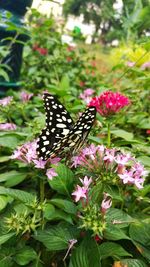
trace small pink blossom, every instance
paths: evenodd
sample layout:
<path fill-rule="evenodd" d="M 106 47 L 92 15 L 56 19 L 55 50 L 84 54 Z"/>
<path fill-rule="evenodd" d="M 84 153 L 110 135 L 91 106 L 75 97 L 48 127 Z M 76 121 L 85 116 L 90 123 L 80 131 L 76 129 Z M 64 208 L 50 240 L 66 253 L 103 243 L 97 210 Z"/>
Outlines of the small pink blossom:
<path fill-rule="evenodd" d="M 104 215 L 106 213 L 107 209 L 109 209 L 112 205 L 112 201 L 110 195 L 106 193 L 104 193 L 104 197 L 101 204 L 101 211 Z"/>
<path fill-rule="evenodd" d="M 76 189 L 72 194 L 74 197 L 75 195 L 75 202 L 78 202 L 80 199 L 85 198 L 86 199 L 87 198 L 86 194 L 87 190 L 85 188 L 78 185 L 77 185 Z"/>
<path fill-rule="evenodd" d="M 81 165 L 83 161 L 83 157 L 81 156 L 75 156 L 73 157 L 72 158 L 72 162 L 73 162 L 71 166 L 71 167 L 75 167 L 75 168 L 80 165 Z"/>
<path fill-rule="evenodd" d="M 93 89 L 89 88 L 85 90 L 83 90 L 85 91 L 78 96 L 86 102 L 87 105 L 91 100 L 93 98 L 91 97 L 95 92 Z"/>
<path fill-rule="evenodd" d="M 9 96 L 7 97 L 6 97 L 2 99 L 0 99 L 0 105 L 5 106 L 9 105 L 13 98 L 14 97 Z"/>
<path fill-rule="evenodd" d="M 150 61 L 146 62 L 141 66 L 142 71 L 143 70 L 150 69 Z"/>
<path fill-rule="evenodd" d="M 108 91 L 104 91 L 99 97 L 95 97 L 90 101 L 89 106 L 92 106 L 96 107 L 98 114 L 99 112 L 101 116 L 107 117 L 111 115 L 113 115 L 118 112 L 124 107 L 130 104 L 130 102 L 128 98 L 121 94 L 117 92 Z"/>
<path fill-rule="evenodd" d="M 126 65 L 129 67 L 134 67 L 135 66 L 135 62 L 129 61 L 125 63 L 127 64 Z"/>
<path fill-rule="evenodd" d="M 47 170 L 46 174 L 49 180 L 50 180 L 54 179 L 52 178 L 58 175 L 55 170 L 54 168 L 51 168 Z"/>
<path fill-rule="evenodd" d="M 125 184 L 133 184 L 134 183 L 133 172 L 131 171 L 125 170 L 123 174 L 118 174 L 118 175 L 122 181 L 124 185 Z"/>
<path fill-rule="evenodd" d="M 117 154 L 115 158 L 115 162 L 120 165 L 126 165 L 129 161 L 131 159 L 131 155 L 129 154 Z"/>
<path fill-rule="evenodd" d="M 20 97 L 23 102 L 26 102 L 30 100 L 33 95 L 33 93 L 28 93 L 24 91 L 23 90 L 20 94 Z"/>
<path fill-rule="evenodd" d="M 44 169 L 47 162 L 48 161 L 44 161 L 40 159 L 38 160 L 34 159 L 36 160 L 33 160 L 34 164 L 35 164 L 35 168 Z"/>
<path fill-rule="evenodd" d="M 69 242 L 68 249 L 64 258 L 63 259 L 64 262 L 67 257 L 70 251 L 74 245 L 76 242 L 77 244 L 77 240 L 75 239 L 70 239 Z"/>
<path fill-rule="evenodd" d="M 92 178 L 87 178 L 89 177 L 85 176 L 84 179 L 79 178 L 81 179 L 80 180 L 83 186 L 87 191 L 89 187 L 89 186 L 92 182 Z"/>
<path fill-rule="evenodd" d="M 114 149 L 106 149 L 104 158 L 103 159 L 104 161 L 113 162 L 115 159 L 115 154 L 116 150 Z"/>
<path fill-rule="evenodd" d="M 53 158 L 52 159 L 50 158 L 49 160 L 51 164 L 53 164 L 57 165 L 58 163 L 61 159 L 62 158 L 57 157 Z"/>
<path fill-rule="evenodd" d="M 97 151 L 97 147 L 93 144 L 90 145 L 90 146 L 83 149 L 82 152 L 84 156 L 87 155 L 95 155 L 96 151 Z"/>
<path fill-rule="evenodd" d="M 15 124 L 11 123 L 4 123 L 0 124 L 0 130 L 5 130 L 3 131 L 8 130 L 16 130 L 17 126 Z"/>

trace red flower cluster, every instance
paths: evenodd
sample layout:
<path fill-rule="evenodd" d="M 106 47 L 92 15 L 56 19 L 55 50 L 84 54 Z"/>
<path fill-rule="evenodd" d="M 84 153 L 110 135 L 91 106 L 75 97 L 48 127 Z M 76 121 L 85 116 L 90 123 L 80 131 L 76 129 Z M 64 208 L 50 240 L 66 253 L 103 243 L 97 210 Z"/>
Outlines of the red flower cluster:
<path fill-rule="evenodd" d="M 100 95 L 100 96 L 92 98 L 92 99 L 89 104 L 89 106 L 93 106 L 96 107 L 98 114 L 99 112 L 101 116 L 103 116 L 107 117 L 114 114 L 118 112 L 125 106 L 129 105 L 130 103 L 129 99 L 123 95 L 117 92 L 107 91 L 106 91 Z"/>
<path fill-rule="evenodd" d="M 33 47 L 34 52 L 35 51 L 37 51 L 42 55 L 47 55 L 48 54 L 48 50 L 45 48 L 39 47 L 36 43 Z"/>

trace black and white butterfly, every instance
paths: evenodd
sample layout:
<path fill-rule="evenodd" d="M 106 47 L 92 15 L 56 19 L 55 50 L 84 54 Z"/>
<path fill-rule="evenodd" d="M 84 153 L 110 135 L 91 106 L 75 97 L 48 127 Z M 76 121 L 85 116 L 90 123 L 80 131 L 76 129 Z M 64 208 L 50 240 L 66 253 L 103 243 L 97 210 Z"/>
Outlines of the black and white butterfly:
<path fill-rule="evenodd" d="M 70 149 L 74 152 L 81 147 L 90 131 L 95 119 L 96 113 L 96 107 L 88 107 L 85 111 L 77 121 L 78 122 L 74 123 L 69 113 L 56 97 L 47 93 L 43 96 L 46 115 L 46 128 L 43 129 L 41 134 L 38 139 L 37 144 L 37 153 L 40 159 L 46 160 L 50 157 L 59 156 L 66 150 Z"/>

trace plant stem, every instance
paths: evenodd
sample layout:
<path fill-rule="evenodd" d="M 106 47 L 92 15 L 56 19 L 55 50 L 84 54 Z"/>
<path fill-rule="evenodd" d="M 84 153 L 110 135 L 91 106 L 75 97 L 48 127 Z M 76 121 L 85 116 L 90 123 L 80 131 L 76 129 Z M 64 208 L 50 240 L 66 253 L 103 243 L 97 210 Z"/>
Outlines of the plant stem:
<path fill-rule="evenodd" d="M 110 126 L 110 122 L 108 122 L 107 127 L 107 146 L 110 147 L 111 141 L 111 137 Z"/>

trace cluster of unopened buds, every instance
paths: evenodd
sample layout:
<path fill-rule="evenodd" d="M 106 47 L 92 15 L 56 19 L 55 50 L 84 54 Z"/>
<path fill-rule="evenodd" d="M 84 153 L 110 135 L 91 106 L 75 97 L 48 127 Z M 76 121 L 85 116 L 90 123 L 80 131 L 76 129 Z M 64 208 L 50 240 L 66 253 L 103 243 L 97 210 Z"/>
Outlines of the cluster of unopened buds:
<path fill-rule="evenodd" d="M 110 149 L 107 148 L 102 145 L 94 146 L 96 145 L 92 144 L 91 145 L 83 149 L 79 155 L 72 158 L 72 167 L 78 167 L 82 168 L 82 172 L 89 173 L 90 177 L 91 175 L 95 181 L 100 178 L 102 181 L 106 181 L 112 184 L 117 182 L 118 180 L 124 184 L 135 185 L 139 189 L 143 188 L 144 179 L 148 172 L 144 168 L 144 166 L 128 153 L 121 152 L 114 148 Z M 92 183 L 91 177 L 88 183 Z"/>

